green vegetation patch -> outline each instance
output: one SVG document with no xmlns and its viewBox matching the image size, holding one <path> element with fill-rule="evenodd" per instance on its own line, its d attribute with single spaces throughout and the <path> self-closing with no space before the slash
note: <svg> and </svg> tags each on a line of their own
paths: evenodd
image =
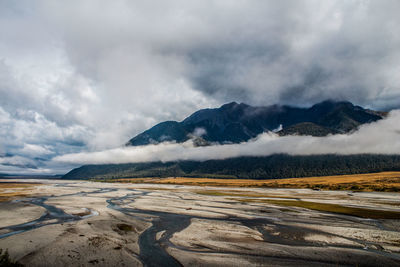
<svg viewBox="0 0 400 267">
<path fill-rule="evenodd" d="M 260 202 L 283 206 L 299 207 L 314 210 L 325 212 L 328 212 L 365 218 L 378 219 L 400 219 L 400 212 L 392 211 L 388 211 L 372 209 L 368 209 L 352 207 L 348 207 L 335 204 L 322 203 L 310 202 L 306 201 L 284 200 L 279 200 L 257 199 L 245 199 L 241 201 L 252 202 Z"/>
<path fill-rule="evenodd" d="M 117 228 L 122 231 L 127 232 L 129 232 L 134 231 L 134 227 L 130 225 L 126 224 L 117 224 Z"/>
<path fill-rule="evenodd" d="M 151 188 L 148 190 L 155 191 L 173 191 L 171 192 L 179 191 L 177 189 L 173 188 Z"/>
<path fill-rule="evenodd" d="M 245 193 L 228 191 L 222 192 L 224 191 L 205 190 L 201 190 L 203 191 L 196 191 L 196 193 L 202 195 L 217 196 L 221 196 L 240 197 L 252 197 L 271 198 L 277 198 L 294 199 L 293 197 L 283 196 L 270 195 L 260 194 L 251 192 Z"/>
</svg>

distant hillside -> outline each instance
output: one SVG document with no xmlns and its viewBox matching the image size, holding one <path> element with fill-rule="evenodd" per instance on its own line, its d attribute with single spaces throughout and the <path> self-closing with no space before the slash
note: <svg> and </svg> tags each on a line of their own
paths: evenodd
<svg viewBox="0 0 400 267">
<path fill-rule="evenodd" d="M 183 142 L 194 136 L 198 145 L 207 145 L 214 142 L 223 143 L 237 143 L 249 140 L 264 132 L 275 131 L 282 135 L 302 135 L 325 136 L 329 134 L 345 133 L 355 130 L 361 125 L 382 119 L 386 113 L 365 109 L 348 102 L 325 101 L 308 108 L 300 108 L 296 107 L 275 105 L 266 107 L 253 107 L 242 103 L 240 104 L 234 102 L 221 106 L 220 108 L 199 110 L 181 122 L 171 121 L 167 121 L 160 123 L 129 140 L 128 145 L 136 146 L 169 141 Z"/>
<path fill-rule="evenodd" d="M 101 179 L 124 178 L 149 177 L 199 177 L 222 178 L 268 179 L 275 178 L 304 177 L 349 174 L 353 174 L 386 171 L 400 171 L 400 156 L 396 155 L 350 155 L 346 156 L 334 155 L 292 156 L 279 154 L 265 157 L 247 157 L 233 158 L 222 160 L 210 160 L 202 162 L 197 161 L 161 162 L 125 164 L 87 165 L 74 169 L 62 177 L 64 179 Z"/>
</svg>

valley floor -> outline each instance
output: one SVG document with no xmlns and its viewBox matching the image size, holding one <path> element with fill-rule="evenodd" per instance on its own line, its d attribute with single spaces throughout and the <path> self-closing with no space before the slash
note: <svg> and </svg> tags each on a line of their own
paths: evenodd
<svg viewBox="0 0 400 267">
<path fill-rule="evenodd" d="M 254 187 L 277 188 L 305 188 L 325 190 L 342 190 L 363 191 L 396 192 L 400 192 L 400 172 L 381 172 L 377 173 L 356 174 L 348 175 L 343 175 L 296 178 L 270 179 L 259 180 L 247 179 L 226 179 L 204 178 L 188 178 L 184 177 L 156 178 L 108 179 L 103 181 L 110 182 L 135 183 L 166 184 L 193 185 L 206 186 L 241 187 Z"/>
<path fill-rule="evenodd" d="M 11 258 L 26 266 L 242 266 L 400 266 L 400 193 L 380 192 L 321 191 L 307 189 L 248 188 L 149 184 L 101 183 L 82 181 L 33 180 L 0 180 L 0 249 L 8 249 Z"/>
</svg>

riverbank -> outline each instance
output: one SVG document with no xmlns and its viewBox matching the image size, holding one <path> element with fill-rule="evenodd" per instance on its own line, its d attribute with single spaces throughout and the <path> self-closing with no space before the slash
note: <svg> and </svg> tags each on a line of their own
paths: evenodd
<svg viewBox="0 0 400 267">
<path fill-rule="evenodd" d="M 211 266 L 258 266 L 262 265 L 291 266 L 344 266 L 348 265 L 373 266 L 398 266 L 400 262 L 400 199 L 400 193 L 374 192 L 321 191 L 306 189 L 288 189 L 193 186 L 152 184 L 102 183 L 82 181 L 42 180 L 22 196 L 14 196 L 13 200 L 0 202 L 0 216 L 8 219 L 0 225 L 0 248 L 8 250 L 12 259 L 27 266 L 159 266 L 166 262 L 170 266 L 192 266 L 196 265 Z M 16 192 L 23 187 L 15 187 Z M 14 182 L 24 183 L 23 179 Z"/>
</svg>

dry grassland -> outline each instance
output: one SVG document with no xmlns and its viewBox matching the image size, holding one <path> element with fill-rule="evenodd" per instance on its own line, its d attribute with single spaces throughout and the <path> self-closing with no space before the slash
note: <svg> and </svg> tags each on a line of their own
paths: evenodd
<svg viewBox="0 0 400 267">
<path fill-rule="evenodd" d="M 182 177 L 172 178 L 143 178 L 121 179 L 111 180 L 114 182 L 142 183 L 169 184 L 208 186 L 239 187 L 256 187 L 279 188 L 305 188 L 327 190 L 341 190 L 364 191 L 400 192 L 400 172 L 381 172 L 379 173 L 359 174 L 315 177 L 295 178 L 261 180 L 241 179 L 222 179 L 200 178 L 188 178 Z"/>
<path fill-rule="evenodd" d="M 32 188 L 41 184 L 36 183 L 24 183 L 4 182 L 0 182 L 0 202 L 3 202 L 12 200 L 16 198 L 23 197 L 30 195 L 31 191 Z"/>
</svg>

